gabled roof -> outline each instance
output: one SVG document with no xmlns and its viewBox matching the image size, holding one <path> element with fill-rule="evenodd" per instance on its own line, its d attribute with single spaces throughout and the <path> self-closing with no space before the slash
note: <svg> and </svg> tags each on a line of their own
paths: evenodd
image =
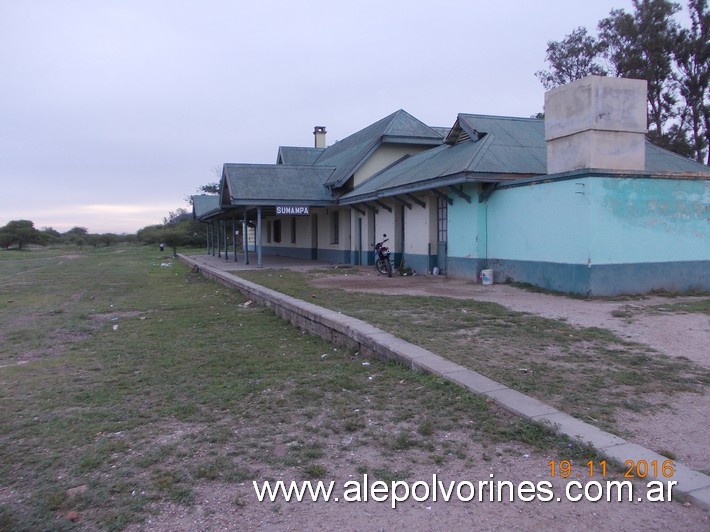
<svg viewBox="0 0 710 532">
<path fill-rule="evenodd" d="M 229 164 L 224 165 L 220 186 L 222 206 L 239 205 L 272 205 L 277 202 L 286 204 L 300 202 L 307 202 L 312 205 L 324 205 L 332 203 L 329 189 L 323 185 L 333 171 L 333 167 L 325 167 L 261 164 Z"/>
<path fill-rule="evenodd" d="M 544 121 L 537 119 L 460 114 L 448 138 L 454 141 L 412 156 L 405 157 L 374 175 L 351 192 L 340 198 L 341 202 L 348 203 L 365 196 L 386 195 L 454 184 L 470 181 L 495 182 L 546 173 L 546 147 L 544 137 Z"/>
<path fill-rule="evenodd" d="M 195 195 L 191 197 L 193 208 L 193 219 L 200 221 L 218 212 L 220 207 L 219 196 L 217 195 Z"/>
<path fill-rule="evenodd" d="M 325 149 L 315 162 L 316 166 L 324 165 L 335 167 L 335 170 L 326 183 L 328 187 L 337 188 L 343 186 L 346 182 L 377 148 L 386 143 L 401 144 L 414 144 L 428 146 L 436 146 L 442 143 L 443 137 L 440 133 L 429 127 L 401 109 L 332 145 Z"/>
<path fill-rule="evenodd" d="M 324 148 L 294 147 L 289 146 L 280 146 L 277 157 L 277 164 L 288 165 L 294 165 L 298 166 L 305 165 L 311 165 L 314 163 L 324 150 Z"/>
</svg>

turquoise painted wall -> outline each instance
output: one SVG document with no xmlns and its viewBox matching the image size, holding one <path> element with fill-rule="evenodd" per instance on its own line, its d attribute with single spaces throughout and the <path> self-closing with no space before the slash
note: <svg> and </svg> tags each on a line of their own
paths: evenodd
<svg viewBox="0 0 710 532">
<path fill-rule="evenodd" d="M 590 241 L 589 227 L 590 223 L 590 199 L 585 178 L 575 180 L 540 183 L 495 191 L 488 201 L 487 229 L 488 239 L 488 258 L 552 262 L 571 264 L 587 264 L 589 259 Z"/>
<path fill-rule="evenodd" d="M 484 203 L 473 202 L 469 204 L 459 198 L 449 208 L 449 274 L 476 279 L 481 268 L 493 268 L 496 282 L 512 279 L 559 291 L 601 295 L 645 292 L 656 289 L 677 291 L 710 289 L 710 180 L 631 178 L 582 175 L 568 180 L 557 180 L 499 189 Z"/>
<path fill-rule="evenodd" d="M 588 178 L 591 200 L 591 220 L 594 228 L 591 234 L 591 254 L 592 264 L 614 264 L 710 260 L 710 180 L 651 179 L 601 178 Z"/>
<path fill-rule="evenodd" d="M 478 187 L 474 185 L 465 185 L 463 191 L 471 197 L 471 203 L 452 193 L 448 194 L 453 200 L 453 204 L 448 207 L 448 258 L 474 259 L 481 257 L 481 247 L 482 239 L 480 235 L 481 232 L 485 235 L 484 231 L 479 231 L 479 211 L 483 205 L 478 203 Z"/>
</svg>

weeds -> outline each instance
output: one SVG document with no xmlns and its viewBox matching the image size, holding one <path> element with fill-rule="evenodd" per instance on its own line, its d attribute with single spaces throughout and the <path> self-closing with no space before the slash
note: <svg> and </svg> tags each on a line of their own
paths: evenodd
<svg viewBox="0 0 710 532">
<path fill-rule="evenodd" d="M 442 298 L 400 295 L 385 307 L 376 303 L 377 296 L 334 289 L 323 290 L 312 286 L 308 281 L 324 273 L 284 271 L 278 272 L 237 272 L 240 276 L 293 296 L 316 301 L 321 305 L 361 319 L 527 394 L 534 396 L 586 421 L 593 421 L 606 430 L 622 432 L 624 427 L 615 427 L 615 410 L 643 403 L 648 410 L 658 402 L 642 400 L 655 394 L 670 395 L 680 392 L 702 392 L 710 382 L 710 372 L 684 359 L 674 359 L 649 351 L 646 346 L 623 340 L 608 330 L 594 327 L 578 328 L 560 321 L 509 310 L 495 303 Z M 708 304 L 700 301 L 691 307 L 702 313 Z"/>
<path fill-rule="evenodd" d="M 407 472 L 385 468 L 391 456 L 440 463 L 463 457 L 470 441 L 520 441 L 521 434 L 509 431 L 510 415 L 493 410 L 483 401 L 436 377 L 413 373 L 399 366 L 374 360 L 364 367 L 352 352 L 337 350 L 319 339 L 303 334 L 262 307 L 244 307 L 240 294 L 204 280 L 176 261 L 168 268 L 147 248 L 83 250 L 78 258 L 62 258 L 63 250 L 8 255 L 0 253 L 0 335 L 4 335 L 0 366 L 0 441 L 0 493 L 23 493 L 0 504 L 0 526 L 11 529 L 56 530 L 75 527 L 66 512 L 76 512 L 87 529 L 118 529 L 142 520 L 166 502 L 191 506 L 200 485 L 213 482 L 239 483 L 290 472 L 296 478 L 321 478 L 332 473 L 331 463 L 350 463 L 354 470 L 374 470 L 380 477 L 405 478 Z M 348 457 L 365 448 L 373 469 Z M 68 497 L 68 491 L 81 484 L 88 487 L 80 496 Z M 508 319 L 498 310 L 492 321 Z"/>
</svg>

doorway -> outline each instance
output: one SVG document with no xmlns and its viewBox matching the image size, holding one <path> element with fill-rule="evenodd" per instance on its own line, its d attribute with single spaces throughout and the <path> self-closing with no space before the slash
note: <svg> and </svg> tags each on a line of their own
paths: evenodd
<svg viewBox="0 0 710 532">
<path fill-rule="evenodd" d="M 447 251 L 448 229 L 448 203 L 447 198 L 438 197 L 437 202 L 437 265 L 439 268 L 441 273 L 445 273 L 447 266 Z"/>
</svg>

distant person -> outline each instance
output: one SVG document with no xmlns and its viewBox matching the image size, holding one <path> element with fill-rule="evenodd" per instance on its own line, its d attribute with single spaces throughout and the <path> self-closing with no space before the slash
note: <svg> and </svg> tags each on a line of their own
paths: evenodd
<svg viewBox="0 0 710 532">
<path fill-rule="evenodd" d="M 165 245 L 164 243 L 160 243 L 160 251 L 163 252 L 164 250 Z"/>
</svg>

